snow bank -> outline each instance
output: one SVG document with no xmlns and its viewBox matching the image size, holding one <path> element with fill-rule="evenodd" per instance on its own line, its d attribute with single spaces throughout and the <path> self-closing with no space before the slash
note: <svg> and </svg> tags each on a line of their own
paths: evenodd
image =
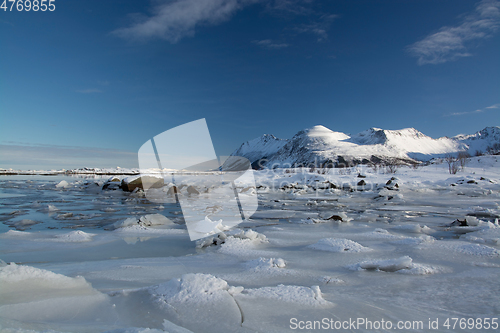
<svg viewBox="0 0 500 333">
<path fill-rule="evenodd" d="M 455 250 L 456 251 L 465 254 L 469 255 L 482 256 L 494 257 L 498 257 L 500 256 L 500 252 L 499 250 L 489 246 L 477 244 L 463 244 L 461 245 L 456 245 L 451 248 Z"/>
<path fill-rule="evenodd" d="M 410 237 L 404 238 L 399 240 L 391 241 L 392 244 L 409 245 L 419 245 L 423 243 L 431 243 L 437 240 L 434 237 L 426 235 L 422 235 L 418 237 Z"/>
<path fill-rule="evenodd" d="M 426 265 L 422 264 L 412 263 L 411 267 L 407 269 L 402 269 L 397 271 L 397 273 L 413 275 L 426 275 L 439 273 L 450 272 L 452 271 L 441 266 L 431 265 Z"/>
<path fill-rule="evenodd" d="M 15 238 L 19 237 L 26 238 L 24 237 L 29 237 L 34 234 L 30 232 L 13 230 L 10 230 L 6 232 L 1 234 L 0 235 L 1 238 L 9 238 L 13 237 Z"/>
<path fill-rule="evenodd" d="M 147 214 L 149 215 L 142 216 L 138 219 L 134 217 L 128 218 L 123 221 L 119 221 L 112 224 L 106 227 L 106 229 L 115 229 L 128 227 L 135 226 L 149 227 L 154 226 L 175 226 L 174 222 L 166 217 L 160 214 Z"/>
<path fill-rule="evenodd" d="M 262 242 L 258 240 L 244 239 L 232 237 L 228 237 L 218 250 L 219 253 L 243 257 L 251 257 L 257 255 L 262 255 L 266 253 L 262 251 L 256 250 L 257 245 Z"/>
<path fill-rule="evenodd" d="M 250 271 L 257 272 L 271 272 L 278 271 L 283 268 L 285 268 L 286 264 L 285 260 L 281 258 L 268 258 L 260 257 L 260 258 L 252 260 L 246 262 L 245 265 Z"/>
<path fill-rule="evenodd" d="M 260 244 L 268 243 L 266 236 L 250 229 L 246 231 L 235 229 L 226 234 L 222 233 L 214 238 L 210 237 L 197 244 L 199 248 L 214 244 L 215 245 L 221 245 L 217 250 L 219 253 L 244 257 L 252 257 L 266 255 L 264 251 L 257 250 Z"/>
<path fill-rule="evenodd" d="M 408 269 L 412 267 L 412 258 L 408 256 L 404 256 L 396 259 L 378 260 L 370 260 L 364 261 L 347 267 L 352 270 L 373 270 L 389 272 L 395 272 L 404 269 Z"/>
<path fill-rule="evenodd" d="M 230 228 L 222 224 L 222 219 L 216 221 L 212 221 L 208 216 L 205 216 L 204 220 L 198 221 L 200 222 L 193 223 L 192 230 L 195 232 L 200 233 L 205 235 L 209 235 L 217 233 L 228 230 Z"/>
<path fill-rule="evenodd" d="M 139 219 L 135 218 L 136 217 L 130 217 L 132 218 L 128 218 L 123 221 L 118 221 L 107 227 L 107 229 L 116 229 L 121 228 L 138 225 Z"/>
<path fill-rule="evenodd" d="M 2 283 L 13 284 L 23 283 L 27 288 L 29 283 L 35 281 L 47 288 L 53 287 L 57 289 L 77 288 L 85 288 L 90 286 L 83 277 L 72 278 L 45 270 L 29 266 L 21 265 L 17 265 L 14 263 L 10 263 L 10 264 L 0 268 L 0 280 Z M 4 292 L 3 287 L 1 292 Z"/>
<path fill-rule="evenodd" d="M 113 316 L 113 310 L 108 296 L 103 294 L 96 290 L 82 277 L 73 278 L 38 268 L 10 263 L 12 264 L 0 268 L 0 315 L 2 319 L 29 321 L 40 323 L 55 322 L 64 322 L 101 321 L 105 323 L 109 320 L 114 322 L 117 318 Z"/>
<path fill-rule="evenodd" d="M 409 223 L 411 224 L 403 224 L 392 227 L 391 229 L 414 233 L 421 233 L 428 234 L 434 232 L 434 230 L 430 228 L 425 225 L 421 226 L 420 224 Z"/>
<path fill-rule="evenodd" d="M 139 224 L 143 226 L 149 226 L 168 225 L 174 225 L 173 221 L 164 216 L 160 214 L 148 214 L 150 215 L 146 215 L 139 218 Z"/>
<path fill-rule="evenodd" d="M 213 332 L 219 332 L 228 330 L 232 328 L 240 326 L 243 320 L 242 315 L 233 295 L 240 293 L 244 287 L 230 287 L 226 281 L 209 274 L 185 274 L 179 279 L 173 279 L 168 282 L 152 287 L 148 289 L 156 304 L 165 312 L 168 320 L 194 331 Z"/>
<path fill-rule="evenodd" d="M 88 233 L 78 230 L 76 230 L 71 232 L 54 236 L 53 241 L 64 242 L 88 242 L 92 240 L 92 238 L 97 234 Z"/>
<path fill-rule="evenodd" d="M 393 240 L 405 238 L 404 236 L 395 235 L 384 229 L 380 228 L 377 228 L 370 232 L 359 233 L 361 234 L 356 235 L 356 237 L 360 239 L 379 240 Z"/>
<path fill-rule="evenodd" d="M 275 287 L 265 287 L 253 289 L 246 289 L 235 298 L 259 298 L 270 299 L 286 303 L 292 303 L 306 306 L 319 307 L 333 305 L 332 303 L 323 299 L 319 286 L 305 287 L 306 286 L 285 285 L 281 284 Z"/>
<path fill-rule="evenodd" d="M 466 235 L 462 235 L 461 238 L 462 239 L 478 243 L 488 244 L 495 245 L 500 245 L 500 226 L 489 222 L 483 226 L 480 230 L 468 233 Z"/>
<path fill-rule="evenodd" d="M 202 248 L 213 245 L 220 245 L 226 243 L 226 241 L 232 242 L 232 239 L 248 240 L 251 242 L 245 242 L 248 244 L 253 244 L 264 243 L 268 242 L 266 236 L 250 229 L 246 230 L 237 229 L 233 229 L 227 232 L 221 232 L 215 236 L 209 237 L 204 238 L 196 242 L 196 248 Z"/>
<path fill-rule="evenodd" d="M 346 213 L 342 212 L 341 212 L 333 214 L 323 213 L 320 216 L 323 218 L 313 218 L 309 217 L 306 219 L 301 219 L 298 223 L 305 224 L 315 224 L 319 223 L 336 222 L 338 223 L 343 222 L 349 222 L 353 219 L 349 217 L 348 217 Z"/>
<path fill-rule="evenodd" d="M 451 272 L 451 270 L 447 268 L 441 266 L 433 265 L 429 265 L 414 263 L 411 257 L 406 256 L 395 259 L 377 260 L 368 260 L 346 267 L 352 270 L 371 270 L 389 272 L 394 272 L 403 274 L 414 275 L 425 275 L 448 272 Z"/>
<path fill-rule="evenodd" d="M 0 288 L 0 304 L 4 305 L 12 302 L 17 303 L 40 300 L 50 296 L 53 297 L 64 296 L 70 294 L 77 294 L 81 295 L 94 293 L 94 290 L 88 282 L 82 277 L 77 277 L 73 278 L 58 274 L 45 270 L 23 265 L 18 265 L 12 263 L 8 265 L 0 268 L 0 284 L 3 288 Z"/>
<path fill-rule="evenodd" d="M 322 251 L 334 252 L 343 253 L 350 253 L 365 252 L 373 250 L 358 243 L 348 239 L 338 238 L 323 238 L 325 239 L 320 239 L 317 243 L 307 246 L 309 248 Z"/>
</svg>

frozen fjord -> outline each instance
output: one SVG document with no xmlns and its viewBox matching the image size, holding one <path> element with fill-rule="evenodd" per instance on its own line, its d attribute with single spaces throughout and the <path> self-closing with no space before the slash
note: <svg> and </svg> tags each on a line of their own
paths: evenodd
<svg viewBox="0 0 500 333">
<path fill-rule="evenodd" d="M 257 189 L 248 194 L 259 196 L 259 212 L 236 228 L 197 244 L 190 242 L 179 209 L 173 201 L 160 204 L 150 203 L 137 193 L 125 193 L 120 190 L 100 190 L 108 177 L 89 180 L 59 176 L 55 177 L 3 176 L 0 180 L 1 197 L 0 260 L 17 263 L 0 267 L 0 314 L 2 330 L 19 329 L 39 331 L 52 330 L 63 332 L 143 331 L 196 332 L 222 331 L 257 332 L 290 332 L 290 319 L 309 320 L 363 318 L 374 320 L 414 320 L 427 322 L 429 318 L 467 317 L 499 317 L 500 227 L 495 222 L 500 213 L 500 178 L 498 156 L 473 157 L 464 170 L 450 176 L 446 164 L 433 164 L 417 169 L 402 167 L 394 175 L 363 168 L 344 170 L 279 170 L 255 172 Z M 167 221 L 154 214 L 166 215 Z"/>
</svg>

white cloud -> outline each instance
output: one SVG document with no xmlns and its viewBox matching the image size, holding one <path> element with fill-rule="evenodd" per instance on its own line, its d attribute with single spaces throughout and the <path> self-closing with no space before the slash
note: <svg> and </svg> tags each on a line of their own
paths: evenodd
<svg viewBox="0 0 500 333">
<path fill-rule="evenodd" d="M 477 110 L 464 112 L 458 112 L 449 114 L 449 116 L 458 116 L 462 115 L 471 114 L 480 113 L 484 111 L 480 109 Z"/>
<path fill-rule="evenodd" d="M 154 7 L 152 16 L 145 18 L 129 27 L 119 29 L 114 31 L 113 33 L 124 38 L 139 39 L 146 39 L 155 37 L 164 39 L 172 43 L 176 43 L 181 39 L 188 36 L 194 36 L 196 27 L 203 25 L 215 25 L 228 20 L 239 10 L 248 5 L 258 2 L 260 0 L 176 0 L 174 1 L 162 2 Z"/>
<path fill-rule="evenodd" d="M 460 116 L 470 114 L 475 114 L 480 113 L 491 110 L 492 109 L 499 109 L 500 107 L 500 103 L 498 103 L 484 108 L 482 109 L 478 109 L 473 111 L 457 112 L 446 115 L 447 116 Z"/>
<path fill-rule="evenodd" d="M 311 4 L 314 0 L 275 0 L 273 1 L 267 1 L 266 4 L 268 10 L 275 12 L 286 13 L 294 15 L 306 15 L 313 14 L 315 11 L 306 5 Z"/>
<path fill-rule="evenodd" d="M 414 56 L 418 58 L 418 65 L 431 64 L 439 64 L 465 57 L 472 56 L 468 49 L 472 47 L 473 42 L 491 37 L 498 29 L 500 25 L 500 1 L 496 0 L 483 0 L 477 4 L 474 12 L 466 16 L 461 25 L 451 27 L 447 26 L 443 27 L 436 32 L 413 44 L 408 47 L 408 51 Z"/>
<path fill-rule="evenodd" d="M 311 33 L 317 35 L 317 41 L 320 42 L 324 41 L 328 39 L 328 35 L 327 31 L 334 19 L 338 17 L 338 15 L 329 14 L 320 16 L 318 20 L 312 23 L 308 24 L 303 24 L 295 28 L 296 31 L 300 33 Z"/>
<path fill-rule="evenodd" d="M 263 48 L 268 49 L 278 49 L 285 48 L 289 46 L 289 44 L 276 42 L 269 39 L 264 39 L 266 40 L 255 40 L 251 42 Z"/>
</svg>

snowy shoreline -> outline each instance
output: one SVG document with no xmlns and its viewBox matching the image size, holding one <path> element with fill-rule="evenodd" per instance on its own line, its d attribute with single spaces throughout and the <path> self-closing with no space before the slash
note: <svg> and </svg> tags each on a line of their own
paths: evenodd
<svg viewBox="0 0 500 333">
<path fill-rule="evenodd" d="M 0 203 L 0 311 L 0 331 L 5 332 L 155 332 L 291 332 L 291 318 L 304 322 L 333 318 L 340 320 L 359 317 L 369 320 L 422 321 L 451 318 L 499 318 L 500 274 L 500 179 L 498 156 L 470 157 L 466 166 L 456 174 L 450 174 L 446 163 L 417 167 L 399 167 L 395 173 L 363 166 L 346 169 L 283 169 L 254 171 L 255 186 L 237 185 L 237 193 L 259 198 L 259 210 L 235 227 L 195 242 L 190 241 L 181 211 L 175 200 L 152 203 L 139 191 L 127 192 L 111 186 L 128 175 L 73 180 L 65 175 L 33 178 L 20 176 L 0 178 Z M 194 185 L 201 194 L 188 193 L 187 179 L 179 178 L 178 195 L 198 201 L 207 189 L 202 181 Z M 212 206 L 212 213 L 225 209 L 223 200 Z M 449 332 L 442 326 L 436 332 Z M 173 186 L 165 181 L 165 190 Z"/>
</svg>

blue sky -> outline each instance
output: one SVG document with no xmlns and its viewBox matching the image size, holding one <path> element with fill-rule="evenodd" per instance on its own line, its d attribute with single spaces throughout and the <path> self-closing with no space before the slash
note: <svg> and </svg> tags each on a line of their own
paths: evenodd
<svg viewBox="0 0 500 333">
<path fill-rule="evenodd" d="M 228 155 L 243 142 L 267 133 L 288 139 L 301 129 L 321 124 L 333 130 L 353 134 L 372 127 L 391 129 L 414 127 L 431 137 L 450 136 L 462 133 L 470 134 L 488 126 L 500 126 L 500 1 L 429 0 L 366 1 L 272 0 L 176 0 L 170 1 L 108 0 L 55 1 L 56 11 L 34 12 L 0 11 L 0 167 L 30 169 L 84 167 L 137 166 L 137 150 L 148 140 L 167 129 L 206 117 L 217 155 Z"/>
</svg>

